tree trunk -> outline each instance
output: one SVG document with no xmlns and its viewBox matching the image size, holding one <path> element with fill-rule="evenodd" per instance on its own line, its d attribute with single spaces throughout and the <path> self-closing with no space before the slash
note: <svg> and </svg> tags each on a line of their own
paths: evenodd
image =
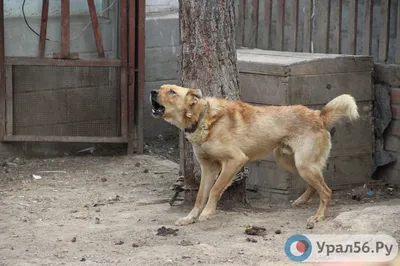
<svg viewBox="0 0 400 266">
<path fill-rule="evenodd" d="M 181 66 L 180 66 L 182 86 L 192 88 L 201 89 L 204 96 L 213 96 L 225 98 L 232 100 L 239 99 L 239 90 L 237 66 L 235 27 L 235 14 L 234 1 L 228 0 L 212 0 L 196 1 L 180 0 L 180 7 L 179 11 L 180 19 L 181 57 Z M 185 197 L 185 202 L 193 202 L 195 199 L 200 179 L 200 168 L 198 163 L 194 156 L 191 144 L 185 139 L 183 131 L 180 136 L 181 154 L 181 169 L 185 179 L 185 187 L 193 190 L 186 190 Z M 236 202 L 246 202 L 245 183 L 245 179 L 232 184 L 225 192 L 221 201 L 227 198 Z"/>
</svg>

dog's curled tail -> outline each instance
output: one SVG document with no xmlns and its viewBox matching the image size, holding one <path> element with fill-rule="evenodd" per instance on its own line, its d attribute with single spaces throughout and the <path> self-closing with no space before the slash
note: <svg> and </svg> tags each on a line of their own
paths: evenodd
<svg viewBox="0 0 400 266">
<path fill-rule="evenodd" d="M 325 105 L 320 114 L 324 122 L 326 128 L 329 129 L 339 120 L 343 118 L 347 118 L 350 120 L 355 120 L 359 118 L 358 108 L 354 98 L 352 96 L 347 94 L 343 94 L 335 98 Z"/>
</svg>

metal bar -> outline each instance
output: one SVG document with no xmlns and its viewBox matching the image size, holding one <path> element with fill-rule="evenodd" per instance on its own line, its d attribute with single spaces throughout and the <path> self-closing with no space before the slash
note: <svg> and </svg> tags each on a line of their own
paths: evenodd
<svg viewBox="0 0 400 266">
<path fill-rule="evenodd" d="M 127 0 L 120 0 L 120 32 L 121 54 L 121 59 L 122 63 L 121 72 L 121 86 L 120 90 L 121 98 L 121 135 L 126 138 L 128 134 L 128 126 L 127 124 L 128 120 L 127 114 L 128 110 L 127 103 L 128 79 L 128 72 L 127 68 L 128 64 L 127 65 L 128 56 L 127 39 L 128 35 L 127 22 L 128 24 L 127 17 Z"/>
<path fill-rule="evenodd" d="M 258 21 L 259 17 L 259 0 L 252 0 L 251 5 L 251 30 L 250 34 L 251 38 L 250 39 L 250 45 L 249 43 L 250 48 L 252 48 L 257 47 L 258 39 L 258 29 L 259 25 Z"/>
<path fill-rule="evenodd" d="M 340 54 L 341 52 L 341 40 L 342 20 L 342 0 L 336 0 L 331 2 L 332 8 L 332 14 L 333 28 L 332 49 L 332 53 L 336 54 Z"/>
<path fill-rule="evenodd" d="M 42 136 L 22 135 L 14 135 L 10 136 L 5 136 L 3 141 L 7 141 L 11 142 L 16 141 L 40 142 L 72 142 L 93 143 L 126 143 L 128 139 L 121 137 L 98 137 L 88 136 L 90 137 L 82 136 Z"/>
<path fill-rule="evenodd" d="M 297 39 L 298 35 L 298 25 L 299 19 L 298 21 L 299 9 L 299 0 L 293 0 L 292 4 L 291 15 L 291 38 L 290 51 L 296 52 L 297 51 L 298 41 Z"/>
<path fill-rule="evenodd" d="M 283 50 L 284 44 L 284 36 L 285 16 L 285 4 L 286 0 L 279 0 L 277 4 L 277 19 L 276 38 L 276 50 L 281 51 Z"/>
<path fill-rule="evenodd" d="M 371 55 L 371 44 L 372 46 L 371 39 L 372 34 L 373 16 L 373 9 L 372 0 L 365 0 L 364 7 L 364 22 L 363 35 L 362 54 L 367 55 Z"/>
<path fill-rule="evenodd" d="M 128 154 L 133 154 L 135 146 L 135 132 L 134 127 L 135 117 L 134 119 L 135 111 L 135 59 L 136 49 L 135 45 L 136 35 L 136 0 L 129 0 L 128 11 L 128 64 L 129 73 L 128 94 Z"/>
<path fill-rule="evenodd" d="M 91 18 L 92 26 L 94 34 L 95 41 L 98 54 L 98 56 L 103 58 L 105 56 L 101 38 L 101 34 L 100 32 L 98 19 L 95 5 L 94 0 L 87 0 L 90 14 Z"/>
<path fill-rule="evenodd" d="M 69 57 L 70 49 L 70 0 L 61 0 L 61 53 L 65 59 Z"/>
<path fill-rule="evenodd" d="M 270 48 L 270 44 L 271 26 L 272 6 L 272 0 L 265 0 L 264 13 L 264 25 L 263 42 L 265 49 L 269 49 Z"/>
<path fill-rule="evenodd" d="M 13 89 L 12 70 L 12 66 L 6 66 L 5 71 L 6 85 L 5 83 L 6 89 L 6 135 L 13 135 Z"/>
<path fill-rule="evenodd" d="M 353 1 L 349 1 L 349 16 L 348 37 L 348 54 L 356 54 L 357 42 L 357 27 L 358 7 L 358 0 L 351 0 Z"/>
<path fill-rule="evenodd" d="M 144 151 L 143 120 L 143 107 L 145 72 L 145 11 L 145 0 L 139 0 L 138 15 L 138 42 L 137 46 L 138 50 L 137 49 L 138 67 L 138 82 L 136 107 L 137 120 L 136 124 L 137 130 L 137 153 L 141 155 Z"/>
<path fill-rule="evenodd" d="M 303 35 L 303 52 L 310 52 L 311 50 L 311 41 L 312 27 L 311 20 L 313 5 L 313 0 L 306 0 L 304 4 L 304 16 Z"/>
<path fill-rule="evenodd" d="M 5 129 L 6 111 L 6 99 L 5 76 L 5 60 L 4 37 L 4 0 L 0 0 L 0 141 L 4 139 L 5 133 L 6 127 Z"/>
<path fill-rule="evenodd" d="M 40 32 L 39 48 L 38 52 L 38 56 L 42 58 L 44 57 L 45 51 L 46 42 L 47 36 L 47 26 L 48 16 L 49 4 L 49 0 L 43 0 L 42 3 L 41 23 Z"/>
<path fill-rule="evenodd" d="M 46 66 L 69 66 L 96 67 L 96 66 L 100 67 L 104 66 L 115 67 L 121 67 L 122 65 L 121 60 L 116 60 L 90 59 L 68 60 L 57 59 L 49 58 L 45 58 L 41 59 L 33 57 L 8 57 L 4 60 L 6 65 L 36 65 L 41 66 L 39 65 Z"/>
<path fill-rule="evenodd" d="M 315 52 L 320 53 L 328 53 L 329 49 L 329 39 L 330 17 L 330 0 L 319 0 L 317 5 L 316 8 L 317 9 L 316 14 L 316 35 L 317 35 L 315 39 Z"/>
<path fill-rule="evenodd" d="M 379 56 L 378 61 L 381 62 L 386 62 L 388 58 L 389 40 L 389 32 L 390 10 L 390 0 L 381 0 L 381 15 L 379 38 Z"/>
<path fill-rule="evenodd" d="M 400 64 L 400 4 L 398 1 L 397 16 L 396 33 L 396 49 L 395 62 L 396 64 Z"/>
</svg>

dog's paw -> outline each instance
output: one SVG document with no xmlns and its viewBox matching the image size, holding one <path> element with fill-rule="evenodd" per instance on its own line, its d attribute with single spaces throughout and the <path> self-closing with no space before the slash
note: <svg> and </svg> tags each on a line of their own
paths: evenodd
<svg viewBox="0 0 400 266">
<path fill-rule="evenodd" d="M 214 216 L 214 213 L 210 212 L 203 212 L 198 219 L 198 221 L 202 222 L 210 219 Z"/>
<path fill-rule="evenodd" d="M 296 200 L 291 204 L 292 209 L 293 208 L 295 208 L 300 207 L 306 204 L 308 202 L 300 198 Z"/>
<path fill-rule="evenodd" d="M 325 220 L 325 216 L 323 215 L 315 215 L 311 216 L 309 219 L 308 217 L 307 223 L 313 223 L 320 222 L 324 220 Z"/>
<path fill-rule="evenodd" d="M 194 223 L 195 223 L 195 218 L 193 217 L 187 216 L 182 218 L 181 218 L 176 221 L 175 224 L 175 225 L 180 226 L 188 225 Z"/>
</svg>

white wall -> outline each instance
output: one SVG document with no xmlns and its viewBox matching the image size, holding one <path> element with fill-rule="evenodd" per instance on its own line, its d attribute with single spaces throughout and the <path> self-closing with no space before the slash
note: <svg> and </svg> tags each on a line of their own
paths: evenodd
<svg viewBox="0 0 400 266">
<path fill-rule="evenodd" d="M 11 17 L 22 17 L 22 6 L 23 0 L 4 0 L 4 14 L 6 18 Z M 42 0 L 25 0 L 25 13 L 27 17 L 41 16 Z M 70 14 L 73 15 L 88 14 L 88 8 L 87 1 L 83 0 L 70 0 Z M 60 6 L 61 1 L 57 0 L 51 0 L 49 4 L 49 16 L 60 16 Z M 102 5 L 103 0 L 95 0 L 95 3 L 97 12 L 101 11 Z M 112 1 L 109 2 L 112 3 Z"/>
<path fill-rule="evenodd" d="M 177 11 L 179 7 L 179 1 L 177 0 L 146 0 L 146 12 L 149 13 L 164 12 L 168 12 Z"/>
</svg>

